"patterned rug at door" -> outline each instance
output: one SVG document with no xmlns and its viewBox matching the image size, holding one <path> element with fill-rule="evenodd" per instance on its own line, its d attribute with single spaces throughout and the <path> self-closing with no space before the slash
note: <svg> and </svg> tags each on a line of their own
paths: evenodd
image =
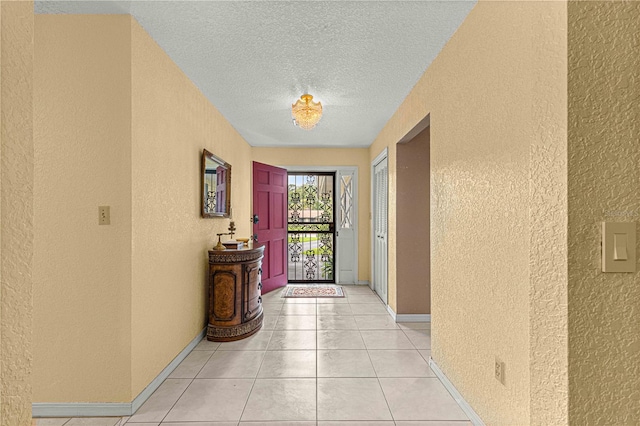
<svg viewBox="0 0 640 426">
<path fill-rule="evenodd" d="M 344 293 L 342 287 L 333 285 L 308 285 L 296 286 L 288 285 L 282 293 L 282 297 L 287 298 L 303 298 L 326 297 L 344 297 Z"/>
</svg>

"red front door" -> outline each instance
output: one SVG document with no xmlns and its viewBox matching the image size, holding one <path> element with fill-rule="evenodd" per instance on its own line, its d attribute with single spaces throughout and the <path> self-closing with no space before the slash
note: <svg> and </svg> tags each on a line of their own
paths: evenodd
<svg viewBox="0 0 640 426">
<path fill-rule="evenodd" d="M 262 270 L 262 293 L 266 293 L 274 289 L 285 286 L 287 281 L 287 170 L 253 161 L 253 210 L 259 221 L 253 225 L 253 232 L 257 239 L 257 243 L 265 246 Z"/>
</svg>

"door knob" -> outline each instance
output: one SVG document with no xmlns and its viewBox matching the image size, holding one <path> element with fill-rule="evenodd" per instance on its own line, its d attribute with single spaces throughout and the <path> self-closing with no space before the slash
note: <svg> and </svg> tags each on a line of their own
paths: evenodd
<svg viewBox="0 0 640 426">
<path fill-rule="evenodd" d="M 253 234 L 252 238 L 254 242 L 258 242 L 258 236 L 257 234 Z"/>
<path fill-rule="evenodd" d="M 256 214 L 255 213 L 251 219 L 251 221 L 254 225 L 255 224 L 259 223 L 259 216 Z"/>
</svg>

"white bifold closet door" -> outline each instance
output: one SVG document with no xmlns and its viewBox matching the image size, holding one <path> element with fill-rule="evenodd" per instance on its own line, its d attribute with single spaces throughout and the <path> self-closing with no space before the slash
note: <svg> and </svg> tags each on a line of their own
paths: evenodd
<svg viewBox="0 0 640 426">
<path fill-rule="evenodd" d="M 374 186 L 373 190 L 374 200 L 373 204 L 374 208 L 373 215 L 374 238 L 373 247 L 374 251 L 373 258 L 373 289 L 379 296 L 383 302 L 387 303 L 388 252 L 387 248 L 388 220 L 388 162 L 386 157 L 374 165 Z"/>
</svg>

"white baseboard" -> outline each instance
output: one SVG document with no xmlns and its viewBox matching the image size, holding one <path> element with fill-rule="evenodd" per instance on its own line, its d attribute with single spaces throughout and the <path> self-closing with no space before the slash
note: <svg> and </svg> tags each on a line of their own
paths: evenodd
<svg viewBox="0 0 640 426">
<path fill-rule="evenodd" d="M 32 403 L 32 417 L 98 417 L 121 416 L 129 416 L 135 413 L 141 406 L 173 371 L 189 354 L 205 336 L 206 332 L 206 327 L 185 347 L 131 403 Z"/>
<path fill-rule="evenodd" d="M 386 307 L 388 312 L 391 316 L 395 322 L 396 322 L 397 315 L 390 306 L 391 305 L 387 305 Z"/>
<path fill-rule="evenodd" d="M 127 416 L 131 415 L 131 403 L 32 403 L 32 417 L 36 418 L 41 417 L 112 417 Z"/>
<path fill-rule="evenodd" d="M 485 426 L 484 422 L 466 401 L 455 387 L 438 366 L 431 356 L 429 359 L 429 365 L 431 369 L 455 400 L 456 402 L 469 418 L 474 426 Z"/>
<path fill-rule="evenodd" d="M 131 414 L 135 413 L 140 407 L 157 389 L 162 383 L 178 366 L 191 352 L 206 335 L 207 327 L 205 327 L 171 362 L 131 403 L 132 407 Z"/>
<path fill-rule="evenodd" d="M 354 282 L 346 283 L 336 283 L 336 285 L 347 286 L 370 286 L 369 281 L 360 281 L 362 280 Z"/>
<path fill-rule="evenodd" d="M 355 284 L 360 285 L 365 285 L 370 287 L 370 282 L 367 280 L 360 280 Z"/>
<path fill-rule="evenodd" d="M 415 322 L 431 322 L 431 318 L 430 314 L 396 314 L 391 307 L 387 304 L 387 310 L 392 317 L 396 323 Z"/>
<path fill-rule="evenodd" d="M 396 314 L 396 322 L 402 323 L 409 322 L 431 322 L 431 318 L 430 314 Z"/>
</svg>

